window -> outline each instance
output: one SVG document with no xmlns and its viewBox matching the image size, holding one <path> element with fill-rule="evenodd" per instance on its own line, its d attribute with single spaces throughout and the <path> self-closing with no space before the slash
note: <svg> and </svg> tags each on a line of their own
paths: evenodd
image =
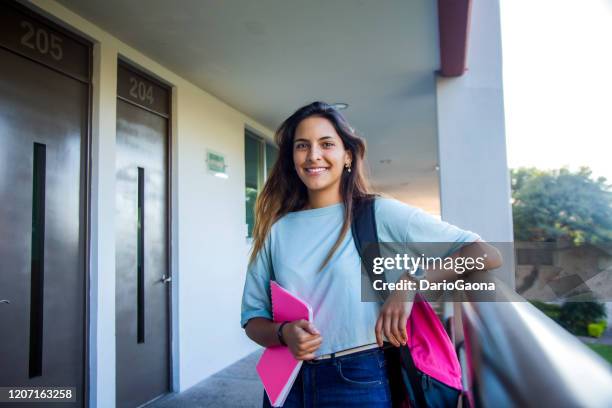
<svg viewBox="0 0 612 408">
<path fill-rule="evenodd" d="M 245 132 L 245 188 L 246 210 L 247 236 L 251 238 L 254 224 L 255 202 L 257 196 L 260 191 L 278 156 L 278 149 L 270 143 L 264 141 L 264 139 L 247 130 Z"/>
</svg>

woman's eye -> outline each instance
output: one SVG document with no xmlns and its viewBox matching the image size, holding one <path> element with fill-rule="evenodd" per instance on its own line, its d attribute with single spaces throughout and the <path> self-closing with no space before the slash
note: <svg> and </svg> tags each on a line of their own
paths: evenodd
<svg viewBox="0 0 612 408">
<path fill-rule="evenodd" d="M 297 149 L 301 149 L 306 148 L 306 144 L 304 143 L 299 143 L 295 145 L 296 150 Z"/>
<path fill-rule="evenodd" d="M 323 146 L 327 148 L 329 147 L 333 147 L 334 145 L 333 143 L 329 142 L 325 142 L 324 141 Z"/>
</svg>

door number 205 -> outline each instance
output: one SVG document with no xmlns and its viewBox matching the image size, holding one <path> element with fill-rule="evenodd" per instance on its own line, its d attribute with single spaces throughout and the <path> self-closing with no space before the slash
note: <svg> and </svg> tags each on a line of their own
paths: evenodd
<svg viewBox="0 0 612 408">
<path fill-rule="evenodd" d="M 22 36 L 20 42 L 23 46 L 33 49 L 44 55 L 49 55 L 55 60 L 59 61 L 63 58 L 62 39 L 58 36 L 42 28 L 35 28 L 33 24 L 27 21 L 21 21 L 21 27 L 27 31 Z"/>
</svg>

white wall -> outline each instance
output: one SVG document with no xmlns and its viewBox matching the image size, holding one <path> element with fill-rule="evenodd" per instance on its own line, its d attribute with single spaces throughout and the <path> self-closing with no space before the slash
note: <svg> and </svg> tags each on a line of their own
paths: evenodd
<svg viewBox="0 0 612 408">
<path fill-rule="evenodd" d="M 194 88 L 182 87 L 177 89 L 178 105 L 196 109 L 178 108 L 178 181 L 175 177 L 178 206 L 178 240 L 174 243 L 179 252 L 177 271 L 180 294 L 178 305 L 180 316 L 179 330 L 181 363 L 180 391 L 185 389 L 255 349 L 255 344 L 248 340 L 239 324 L 240 304 L 246 268 L 244 152 L 244 118 L 240 114 L 221 105 L 213 98 Z M 229 178 L 224 180 L 206 173 L 204 160 L 207 147 L 226 155 Z"/>
<path fill-rule="evenodd" d="M 173 361 L 173 391 L 182 391 L 257 348 L 245 335 L 239 324 L 240 303 L 247 259 L 247 246 L 245 237 L 244 156 L 244 128 L 246 124 L 268 138 L 273 133 L 245 115 L 203 91 L 93 24 L 53 1 L 33 0 L 28 4 L 47 16 L 87 37 L 95 43 L 94 58 L 92 156 L 92 209 L 90 278 L 91 282 L 90 369 L 90 403 L 92 407 L 112 407 L 115 403 L 115 174 L 116 66 L 119 54 L 173 86 L 172 149 L 172 227 Z M 205 171 L 205 153 L 207 148 L 223 153 L 229 166 L 229 179 L 215 178 Z"/>
<path fill-rule="evenodd" d="M 115 186 L 115 169 L 113 165 L 115 161 L 116 99 L 116 62 L 116 51 L 105 44 L 97 43 L 94 48 L 93 84 L 92 147 L 91 195 L 90 290 L 90 342 L 89 380 L 90 388 L 90 403 L 92 407 L 103 406 L 101 396 L 105 396 L 105 401 L 115 401 L 115 301 L 108 301 L 115 298 L 115 256 L 115 213 L 114 202 Z"/>
<path fill-rule="evenodd" d="M 472 2 L 471 26 L 469 32 L 467 61 L 468 71 L 458 78 L 438 78 L 437 91 L 440 179 L 441 215 L 444 220 L 479 233 L 488 242 L 513 242 L 513 232 L 510 199 L 510 183 L 507 163 L 504 121 L 501 40 L 498 0 Z M 497 272 L 510 284 L 514 285 L 514 267 L 513 252 L 503 253 L 505 266 Z"/>
</svg>

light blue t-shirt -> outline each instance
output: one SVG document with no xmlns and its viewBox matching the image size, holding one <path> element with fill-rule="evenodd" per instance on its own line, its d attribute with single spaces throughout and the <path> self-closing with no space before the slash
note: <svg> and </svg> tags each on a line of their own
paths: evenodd
<svg viewBox="0 0 612 408">
<path fill-rule="evenodd" d="M 269 295 L 270 270 L 272 265 L 278 283 L 311 305 L 314 313 L 314 324 L 324 338 L 316 356 L 376 342 L 374 329 L 380 306 L 377 302 L 361 302 L 361 262 L 350 229 L 324 269 L 317 271 L 339 236 L 343 221 L 344 207 L 341 202 L 327 207 L 299 211 L 286 214 L 273 225 L 263 248 L 248 269 L 243 293 L 241 313 L 241 326 L 245 326 L 249 319 L 256 317 L 272 318 Z M 375 213 L 379 242 L 441 242 L 458 243 L 443 256 L 453 253 L 466 243 L 478 240 L 480 236 L 442 221 L 420 209 L 393 199 L 378 197 L 375 202 Z"/>
</svg>

